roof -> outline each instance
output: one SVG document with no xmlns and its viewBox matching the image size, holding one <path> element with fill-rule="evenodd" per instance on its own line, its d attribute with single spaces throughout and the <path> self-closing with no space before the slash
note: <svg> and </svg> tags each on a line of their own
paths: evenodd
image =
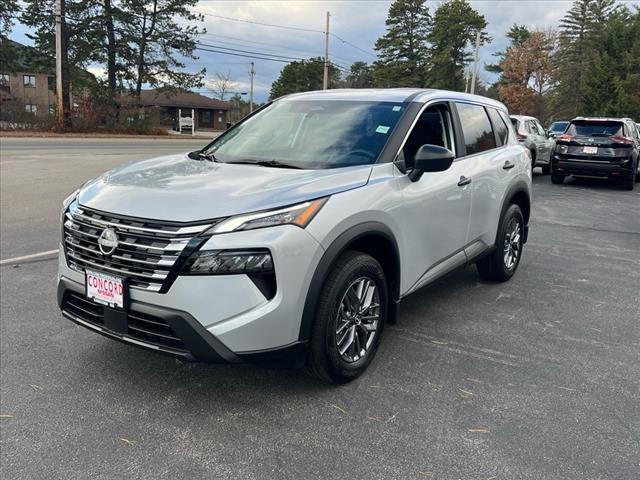
<svg viewBox="0 0 640 480">
<path fill-rule="evenodd" d="M 140 103 L 144 106 L 160 106 L 165 107 L 210 109 L 223 110 L 230 110 L 233 108 L 231 104 L 193 92 L 187 91 L 176 91 L 166 90 L 151 89 L 147 90 L 142 90 L 140 96 Z"/>
<path fill-rule="evenodd" d="M 434 99 L 447 99 L 457 101 L 472 101 L 492 106 L 506 111 L 506 107 L 501 103 L 487 97 L 445 90 L 412 88 L 391 88 L 387 89 L 340 89 L 313 91 L 293 94 L 280 98 L 288 100 L 334 100 L 357 101 L 403 102 L 411 101 L 413 102 L 424 103 Z"/>
<path fill-rule="evenodd" d="M 604 122 L 618 122 L 629 121 L 633 122 L 633 120 L 629 118 L 623 118 L 603 117 L 576 117 L 571 120 L 572 122 L 575 121 L 581 121 Z"/>
<path fill-rule="evenodd" d="M 520 120 L 537 120 L 535 117 L 523 115 L 510 115 L 510 118 Z"/>
</svg>

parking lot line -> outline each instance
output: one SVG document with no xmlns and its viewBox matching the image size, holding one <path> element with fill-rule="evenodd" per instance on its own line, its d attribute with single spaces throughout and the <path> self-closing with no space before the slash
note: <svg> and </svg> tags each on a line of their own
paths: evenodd
<svg viewBox="0 0 640 480">
<path fill-rule="evenodd" d="M 32 254 L 28 255 L 11 258 L 3 260 L 0 260 L 0 265 L 13 264 L 21 262 L 51 255 L 58 253 L 58 249 L 54 249 L 56 250 L 51 250 Z"/>
</svg>

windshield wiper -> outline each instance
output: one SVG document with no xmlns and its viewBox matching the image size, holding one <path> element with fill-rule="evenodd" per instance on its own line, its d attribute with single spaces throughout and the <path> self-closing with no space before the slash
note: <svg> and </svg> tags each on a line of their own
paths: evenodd
<svg viewBox="0 0 640 480">
<path fill-rule="evenodd" d="M 188 154 L 189 158 L 196 160 L 207 160 L 213 162 L 217 162 L 218 160 L 213 153 L 210 153 L 202 151 L 193 151 Z"/>
<path fill-rule="evenodd" d="M 224 163 L 235 164 L 247 164 L 263 166 L 268 167 L 279 168 L 302 169 L 301 167 L 287 163 L 281 162 L 277 160 L 257 160 L 246 159 L 242 160 L 227 161 Z"/>
</svg>

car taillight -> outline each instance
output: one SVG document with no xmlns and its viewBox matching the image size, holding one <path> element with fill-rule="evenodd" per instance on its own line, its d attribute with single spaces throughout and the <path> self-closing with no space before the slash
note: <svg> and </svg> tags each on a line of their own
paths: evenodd
<svg viewBox="0 0 640 480">
<path fill-rule="evenodd" d="M 529 137 L 528 136 L 527 134 L 517 133 L 517 136 L 518 140 L 525 140 Z"/>
<path fill-rule="evenodd" d="M 557 141 L 564 141 L 568 142 L 572 140 L 572 135 L 568 134 L 561 134 L 557 139 Z"/>
<path fill-rule="evenodd" d="M 616 136 L 610 136 L 609 139 L 610 140 L 615 143 L 631 145 L 634 143 L 633 139 L 624 136 L 618 135 L 614 135 Z"/>
</svg>

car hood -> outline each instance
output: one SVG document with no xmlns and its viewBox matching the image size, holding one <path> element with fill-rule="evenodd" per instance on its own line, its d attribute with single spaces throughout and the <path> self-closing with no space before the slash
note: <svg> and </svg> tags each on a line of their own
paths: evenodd
<svg viewBox="0 0 640 480">
<path fill-rule="evenodd" d="M 84 185 L 79 194 L 79 203 L 87 207 L 111 213 L 143 218 L 182 222 L 190 222 L 229 216 L 288 205 L 341 192 L 362 186 L 367 183 L 372 167 L 368 165 L 322 170 L 304 170 L 266 167 L 257 165 L 216 163 L 208 161 L 191 159 L 186 155 L 181 154 L 155 158 L 126 165 L 110 171 Z"/>
</svg>

